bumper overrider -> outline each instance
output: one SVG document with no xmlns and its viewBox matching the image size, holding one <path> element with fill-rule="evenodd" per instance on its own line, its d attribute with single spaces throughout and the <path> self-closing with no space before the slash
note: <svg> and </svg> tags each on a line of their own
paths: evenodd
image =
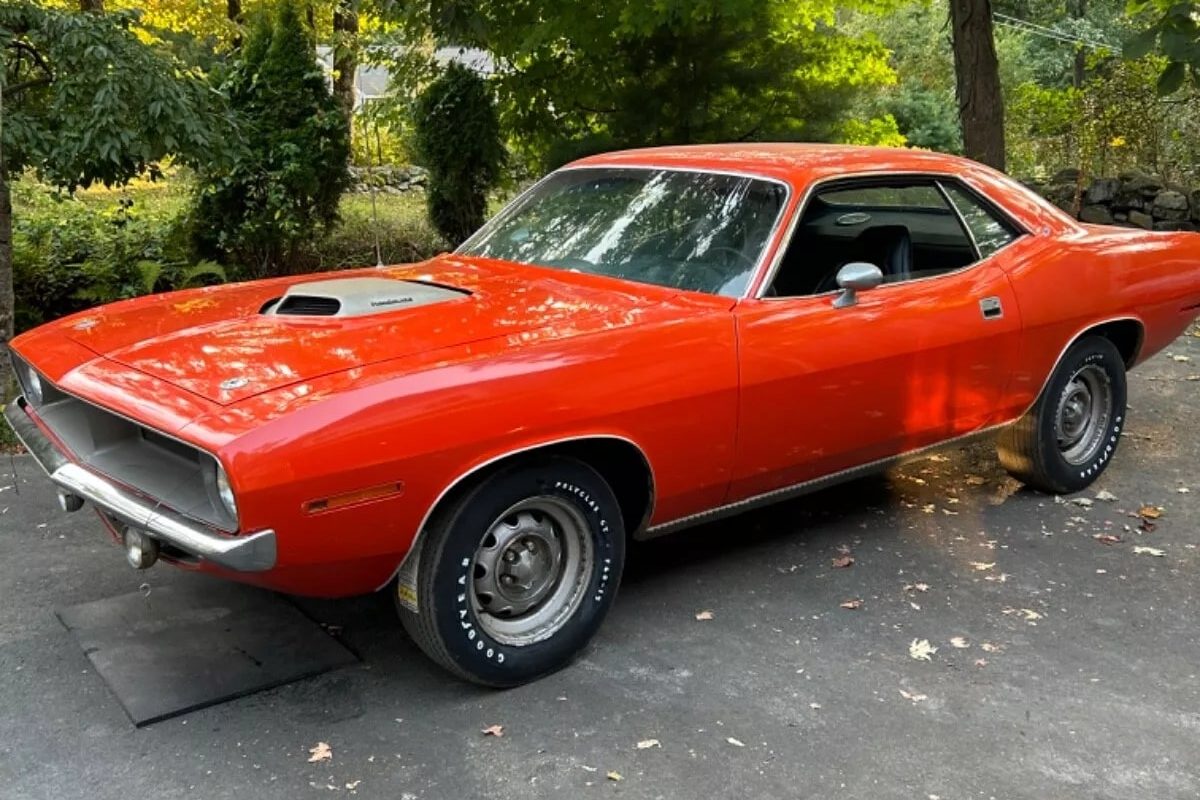
<svg viewBox="0 0 1200 800">
<path fill-rule="evenodd" d="M 183 553 L 235 571 L 251 572 L 268 570 L 276 566 L 276 532 L 268 530 L 237 536 L 222 535 L 211 528 L 139 495 L 74 461 L 43 431 L 32 417 L 26 399 L 19 397 L 4 408 L 4 416 L 16 435 L 60 490 L 61 505 L 67 510 L 75 510 L 81 505 L 79 499 L 90 502 L 110 519 L 128 527 L 135 535 L 149 538 Z"/>
</svg>

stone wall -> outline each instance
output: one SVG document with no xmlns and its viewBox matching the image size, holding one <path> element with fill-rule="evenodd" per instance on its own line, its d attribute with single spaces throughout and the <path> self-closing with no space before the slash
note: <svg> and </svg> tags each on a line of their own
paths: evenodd
<svg viewBox="0 0 1200 800">
<path fill-rule="evenodd" d="M 372 184 L 380 193 L 397 194 L 417 190 L 423 190 L 428 180 L 428 172 L 424 168 L 414 165 L 402 167 L 386 166 L 372 168 L 350 167 L 351 181 L 350 192 L 365 193 L 370 191 Z"/>
<path fill-rule="evenodd" d="M 1200 231 L 1200 189 L 1190 189 L 1165 182 L 1146 173 L 1137 171 L 1125 172 L 1114 178 L 1096 178 L 1080 183 L 1078 170 L 1066 169 L 1056 173 L 1049 182 L 1023 181 L 1028 186 L 1083 222 L 1157 230 Z"/>
</svg>

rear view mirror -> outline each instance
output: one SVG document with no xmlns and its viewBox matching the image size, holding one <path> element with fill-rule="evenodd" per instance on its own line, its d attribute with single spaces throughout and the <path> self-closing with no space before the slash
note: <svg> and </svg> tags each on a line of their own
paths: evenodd
<svg viewBox="0 0 1200 800">
<path fill-rule="evenodd" d="M 874 288 L 881 284 L 883 280 L 883 274 L 879 267 L 866 262 L 850 262 L 840 268 L 836 276 L 836 281 L 842 291 L 832 303 L 835 308 L 851 307 L 857 303 L 857 292 Z"/>
</svg>

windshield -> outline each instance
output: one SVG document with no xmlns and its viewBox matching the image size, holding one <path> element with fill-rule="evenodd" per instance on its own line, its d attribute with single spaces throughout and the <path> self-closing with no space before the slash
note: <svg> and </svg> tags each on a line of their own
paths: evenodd
<svg viewBox="0 0 1200 800">
<path fill-rule="evenodd" d="M 658 169 L 590 168 L 555 172 L 461 247 L 459 253 L 609 276 L 651 284 L 736 297 L 744 293 L 784 205 L 787 191 L 781 184 L 762 179 L 730 175 Z"/>
</svg>

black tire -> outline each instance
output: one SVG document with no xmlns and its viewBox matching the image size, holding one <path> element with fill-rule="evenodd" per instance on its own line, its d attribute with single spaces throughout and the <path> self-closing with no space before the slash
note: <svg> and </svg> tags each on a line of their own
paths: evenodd
<svg viewBox="0 0 1200 800">
<path fill-rule="evenodd" d="M 523 684 L 566 666 L 592 639 L 614 601 L 622 573 L 625 551 L 625 534 L 619 505 L 610 487 L 596 471 L 581 462 L 563 457 L 542 457 L 493 473 L 450 501 L 433 516 L 421 540 L 417 566 L 406 587 L 403 573 L 392 593 L 405 630 L 430 658 L 465 680 L 493 687 L 509 687 Z M 567 521 L 548 523 L 550 528 L 562 532 L 562 542 L 578 540 L 580 554 L 586 550 L 585 536 L 591 543 L 590 567 L 580 560 L 569 583 L 565 573 L 556 581 L 547 602 L 557 596 L 560 586 L 565 593 L 582 592 L 571 605 L 563 604 L 544 638 L 535 630 L 528 641 L 509 641 L 493 629 L 501 617 L 488 615 L 480 600 L 493 598 L 477 591 L 485 541 L 491 543 L 490 553 L 499 549 L 493 531 L 516 530 L 515 515 L 505 513 L 525 503 L 544 504 Z M 501 556 L 507 557 L 514 548 L 517 559 L 527 556 L 515 538 Z M 509 567 L 495 559 L 498 573 Z M 569 561 L 565 546 L 558 561 Z M 536 508 L 528 512 L 533 520 L 539 512 Z M 516 618 L 527 619 L 533 612 Z"/>
<path fill-rule="evenodd" d="M 1109 339 L 1099 336 L 1086 336 L 1072 345 L 1064 355 L 1032 409 L 999 435 L 998 452 L 1001 463 L 1011 475 L 1029 486 L 1049 493 L 1064 494 L 1080 491 L 1090 485 L 1107 467 L 1115 453 L 1125 423 L 1127 396 L 1125 364 L 1121 354 Z M 1060 419 L 1074 421 L 1068 408 L 1078 394 L 1080 385 L 1094 380 L 1098 391 L 1084 392 L 1087 397 L 1109 395 L 1108 410 L 1102 420 L 1099 416 L 1091 426 L 1092 432 L 1064 452 L 1072 437 L 1061 438 Z"/>
</svg>

